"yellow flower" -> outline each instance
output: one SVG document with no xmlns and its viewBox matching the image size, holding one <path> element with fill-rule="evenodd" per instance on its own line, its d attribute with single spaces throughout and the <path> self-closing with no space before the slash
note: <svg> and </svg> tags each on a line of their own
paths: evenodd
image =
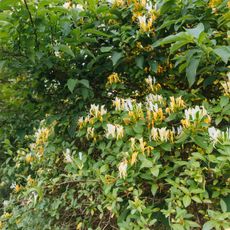
<svg viewBox="0 0 230 230">
<path fill-rule="evenodd" d="M 131 158 L 130 162 L 131 166 L 136 163 L 136 159 L 137 159 L 138 152 L 133 152 Z"/>
<path fill-rule="evenodd" d="M 82 222 L 79 222 L 76 227 L 76 230 L 80 230 L 82 227 Z"/>
<path fill-rule="evenodd" d="M 114 72 L 114 74 L 113 72 L 110 76 L 109 74 L 106 85 L 110 85 L 115 84 L 121 82 L 121 81 L 118 74 Z"/>
<path fill-rule="evenodd" d="M 34 159 L 30 154 L 27 154 L 25 158 L 25 160 L 27 163 L 31 163 Z"/>
<path fill-rule="evenodd" d="M 9 213 L 7 212 L 3 214 L 3 218 L 9 219 L 12 215 L 12 213 Z"/>
<path fill-rule="evenodd" d="M 188 128 L 190 125 L 190 121 L 186 119 L 182 119 L 181 122 L 181 123 L 184 128 Z"/>
<path fill-rule="evenodd" d="M 105 178 L 105 183 L 108 184 L 113 184 L 116 180 L 117 179 L 109 175 L 106 175 Z"/>
<path fill-rule="evenodd" d="M 17 193 L 23 188 L 19 185 L 17 183 L 14 189 L 16 193 Z"/>
<path fill-rule="evenodd" d="M 123 161 L 119 163 L 118 167 L 119 173 L 119 177 L 121 178 L 125 178 L 127 175 L 127 160 L 125 159 L 123 159 Z"/>
<path fill-rule="evenodd" d="M 221 0 L 210 0 L 209 3 L 209 7 L 214 9 L 215 8 L 223 1 Z"/>
<path fill-rule="evenodd" d="M 142 32 L 149 32 L 153 27 L 153 19 L 151 18 L 147 19 L 145 15 L 143 16 L 138 16 L 139 23 L 140 29 Z"/>
<path fill-rule="evenodd" d="M 34 179 L 30 178 L 32 177 L 30 175 L 27 179 L 27 184 L 30 186 L 36 185 L 34 184 L 36 183 Z"/>
<path fill-rule="evenodd" d="M 144 153 L 145 151 L 146 142 L 143 141 L 143 138 L 140 138 L 139 140 L 141 152 Z"/>
</svg>

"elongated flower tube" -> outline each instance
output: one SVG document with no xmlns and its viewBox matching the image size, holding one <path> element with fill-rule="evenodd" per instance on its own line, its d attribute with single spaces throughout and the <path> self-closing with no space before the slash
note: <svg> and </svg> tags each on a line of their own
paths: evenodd
<svg viewBox="0 0 230 230">
<path fill-rule="evenodd" d="M 121 178 L 125 178 L 127 175 L 127 160 L 126 159 L 122 159 L 124 160 L 120 162 L 118 166 L 119 173 L 119 177 Z"/>
<path fill-rule="evenodd" d="M 119 125 L 114 126 L 116 127 L 116 136 L 117 140 L 122 138 L 124 135 L 124 130 L 123 126 Z"/>
<path fill-rule="evenodd" d="M 111 137 L 115 138 L 116 136 L 116 126 L 111 124 L 107 124 L 107 131 L 106 136 L 107 138 Z"/>
<path fill-rule="evenodd" d="M 230 128 L 227 128 L 226 132 L 221 131 L 218 129 L 214 127 L 210 127 L 208 130 L 209 135 L 211 140 L 211 142 L 212 140 L 214 147 L 217 142 L 221 142 L 230 141 Z"/>
<path fill-rule="evenodd" d="M 230 74 L 229 72 L 228 80 L 224 82 L 221 83 L 222 87 L 223 87 L 224 95 L 229 96 L 230 96 Z"/>
</svg>

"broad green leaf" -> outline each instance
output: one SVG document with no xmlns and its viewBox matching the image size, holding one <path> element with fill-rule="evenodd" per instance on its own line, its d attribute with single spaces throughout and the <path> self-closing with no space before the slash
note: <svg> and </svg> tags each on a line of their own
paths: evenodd
<svg viewBox="0 0 230 230">
<path fill-rule="evenodd" d="M 139 160 L 140 158 L 141 164 L 140 169 L 145 168 L 151 168 L 153 165 L 152 161 L 148 160 L 144 155 L 139 155 Z"/>
<path fill-rule="evenodd" d="M 197 39 L 198 39 L 200 35 L 204 30 L 204 25 L 201 23 L 199 23 L 195 28 L 191 29 L 186 29 L 187 32 Z"/>
<path fill-rule="evenodd" d="M 188 207 L 191 203 L 191 199 L 189 195 L 185 195 L 183 198 L 183 203 L 185 207 Z"/>
<path fill-rule="evenodd" d="M 144 65 L 144 57 L 143 56 L 139 56 L 137 57 L 136 57 L 135 61 L 137 66 L 141 69 L 143 69 Z"/>
<path fill-rule="evenodd" d="M 157 191 L 158 187 L 158 185 L 156 184 L 152 184 L 151 189 L 152 194 L 154 197 Z"/>
<path fill-rule="evenodd" d="M 229 102 L 229 97 L 225 96 L 222 96 L 220 99 L 220 104 L 222 108 L 228 104 Z"/>
<path fill-rule="evenodd" d="M 159 171 L 160 166 L 158 165 L 157 165 L 152 168 L 150 170 L 153 176 L 158 177 L 159 173 L 160 169 Z"/>
<path fill-rule="evenodd" d="M 230 58 L 230 46 L 221 46 L 217 48 L 216 48 L 213 50 L 215 54 L 219 56 L 222 60 L 224 62 L 227 64 L 229 62 Z"/>
<path fill-rule="evenodd" d="M 187 43 L 193 42 L 193 38 L 192 35 L 191 35 L 186 32 L 181 32 L 175 35 L 171 35 L 154 43 L 153 46 L 154 47 L 156 47 L 164 45 L 175 42 L 182 41 L 183 41 Z"/>
<path fill-rule="evenodd" d="M 72 94 L 73 92 L 75 87 L 78 82 L 78 80 L 76 79 L 69 79 L 67 82 L 68 89 L 69 89 Z"/>
<path fill-rule="evenodd" d="M 89 81 L 85 79 L 81 79 L 83 80 L 78 80 L 78 84 L 79 83 L 83 85 L 87 88 L 90 88 Z"/>
<path fill-rule="evenodd" d="M 123 53 L 121 52 L 113 52 L 112 54 L 112 58 L 111 58 L 114 66 L 115 65 L 116 65 L 121 58 L 123 57 Z"/>
<path fill-rule="evenodd" d="M 94 29 L 88 29 L 83 32 L 86 34 L 93 34 L 106 37 L 110 37 L 111 36 L 101 31 Z"/>
<path fill-rule="evenodd" d="M 220 199 L 220 203 L 221 209 L 223 213 L 227 212 L 227 206 L 224 200 L 222 199 Z"/>
<path fill-rule="evenodd" d="M 105 53 L 110 51 L 114 48 L 111 46 L 107 46 L 109 47 L 101 47 L 100 49 L 102 53 Z"/>
<path fill-rule="evenodd" d="M 172 227 L 173 230 L 184 230 L 184 227 L 182 225 L 178 224 L 173 224 Z"/>
<path fill-rule="evenodd" d="M 195 135 L 197 136 L 192 137 L 193 141 L 199 146 L 204 149 L 208 148 L 207 147 L 207 143 L 204 137 L 202 136 Z"/>
<path fill-rule="evenodd" d="M 206 222 L 203 226 L 202 230 L 211 230 L 215 227 L 215 223 L 213 221 L 210 221 Z"/>
<path fill-rule="evenodd" d="M 158 65 L 156 61 L 151 60 L 148 62 L 151 69 L 151 71 L 152 71 L 156 73 L 157 73 L 157 69 Z"/>
<path fill-rule="evenodd" d="M 75 57 L 75 56 L 72 50 L 68 45 L 62 45 L 64 44 L 60 45 L 59 44 L 59 49 L 67 54 L 68 54 L 73 57 Z"/>
<path fill-rule="evenodd" d="M 187 79 L 189 83 L 189 87 L 190 87 L 194 84 L 196 77 L 197 69 L 199 65 L 200 61 L 200 58 L 198 57 L 192 57 L 189 62 L 186 69 L 186 73 Z"/>
</svg>

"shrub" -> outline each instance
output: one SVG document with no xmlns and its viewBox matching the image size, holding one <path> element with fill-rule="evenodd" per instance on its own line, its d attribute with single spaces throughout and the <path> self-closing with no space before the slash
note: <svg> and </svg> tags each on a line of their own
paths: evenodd
<svg viewBox="0 0 230 230">
<path fill-rule="evenodd" d="M 21 117 L 25 128 L 20 141 L 16 144 L 11 140 L 18 137 L 17 133 L 4 132 L 2 151 L 10 151 L 10 157 L 4 157 L 1 186 L 10 191 L 9 197 L 4 199 L 0 221 L 0 228 L 5 229 L 181 229 L 226 229 L 230 226 L 229 185 L 230 146 L 229 111 L 230 83 L 228 63 L 230 55 L 229 44 L 229 1 L 182 1 L 176 0 L 154 1 L 116 0 L 107 2 L 91 0 L 87 1 L 20 1 L 2 0 L 0 4 L 2 9 L 0 16 L 4 24 L 0 31 L 2 68 L 7 74 L 1 75 L 1 79 L 15 80 L 20 74 L 22 85 L 18 84 L 20 93 L 28 90 L 37 111 L 34 116 L 42 121 L 33 135 L 32 126 L 37 127 L 30 114 L 28 119 L 31 123 Z M 13 118 L 10 122 L 14 131 L 19 125 Z M 28 97 L 21 93 L 22 101 L 26 104 Z M 29 114 L 31 109 L 24 107 L 24 114 Z M 14 104 L 10 106 L 18 113 L 18 107 Z M 23 88 L 23 82 L 32 88 Z M 18 97 L 13 93 L 13 101 Z M 6 120 L 7 113 L 1 116 Z"/>
</svg>

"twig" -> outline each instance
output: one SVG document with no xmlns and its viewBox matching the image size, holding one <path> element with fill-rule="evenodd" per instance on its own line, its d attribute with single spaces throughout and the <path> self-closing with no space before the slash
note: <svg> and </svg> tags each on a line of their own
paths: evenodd
<svg viewBox="0 0 230 230">
<path fill-rule="evenodd" d="M 32 26 L 34 31 L 35 41 L 35 47 L 38 48 L 39 46 L 37 33 L 35 25 L 30 11 L 27 3 L 27 0 L 23 0 L 26 8 L 28 12 L 30 20 Z"/>
</svg>

